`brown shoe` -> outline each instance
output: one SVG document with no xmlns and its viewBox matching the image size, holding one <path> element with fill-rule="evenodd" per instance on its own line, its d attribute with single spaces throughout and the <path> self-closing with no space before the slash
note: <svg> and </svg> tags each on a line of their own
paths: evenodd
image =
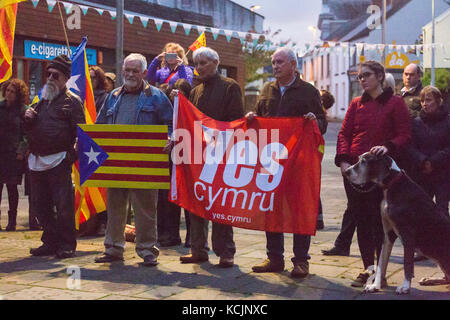
<svg viewBox="0 0 450 320">
<path fill-rule="evenodd" d="M 181 263 L 199 263 L 208 261 L 209 259 L 208 255 L 200 255 L 192 254 L 191 252 L 191 254 L 180 256 L 180 259 Z"/>
<path fill-rule="evenodd" d="M 309 264 L 307 261 L 304 261 L 300 262 L 294 262 L 294 267 L 292 271 L 291 272 L 291 277 L 296 278 L 301 278 L 306 277 L 309 273 Z"/>
<path fill-rule="evenodd" d="M 252 268 L 253 272 L 259 273 L 274 272 L 283 272 L 284 270 L 284 261 L 275 262 L 269 259 L 266 259 L 262 264 L 253 266 Z"/>
<path fill-rule="evenodd" d="M 234 266 L 234 259 L 233 257 L 229 258 L 221 257 L 220 256 L 219 267 L 224 268 L 230 268 Z"/>
</svg>

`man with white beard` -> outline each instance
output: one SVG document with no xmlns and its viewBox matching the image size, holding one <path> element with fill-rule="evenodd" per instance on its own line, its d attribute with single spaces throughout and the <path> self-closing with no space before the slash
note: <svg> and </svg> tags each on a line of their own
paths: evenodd
<svg viewBox="0 0 450 320">
<path fill-rule="evenodd" d="M 41 238 L 43 245 L 29 251 L 34 256 L 42 256 L 55 255 L 62 259 L 74 256 L 76 248 L 76 238 L 74 200 L 74 191 L 71 177 L 72 165 L 76 159 L 75 145 L 77 134 L 77 123 L 85 123 L 84 109 L 80 98 L 67 89 L 66 84 L 71 75 L 71 60 L 65 55 L 60 55 L 50 62 L 47 68 L 47 81 L 42 92 L 42 99 L 27 110 L 24 117 L 25 123 L 25 130 L 29 144 L 30 154 L 28 160 L 30 175 L 31 192 L 30 205 L 35 208 L 39 221 L 43 227 L 43 233 Z"/>
<path fill-rule="evenodd" d="M 144 80 L 147 72 L 147 62 L 144 55 L 133 53 L 125 58 L 122 70 L 124 85 L 112 91 L 106 99 L 95 123 L 105 124 L 150 125 L 169 125 L 169 137 L 172 132 L 172 126 L 173 108 L 167 96 L 159 89 L 150 85 Z M 95 263 L 106 263 L 123 260 L 125 241 L 124 233 L 127 217 L 127 204 L 129 198 L 134 211 L 136 230 L 136 251 L 139 256 L 144 259 L 143 265 L 149 267 L 157 265 L 157 258 L 159 254 L 159 250 L 156 245 L 157 239 L 156 208 L 157 209 L 158 190 L 143 189 L 107 188 L 107 205 L 108 217 L 104 244 L 105 248 L 105 253 L 95 259 Z"/>
</svg>

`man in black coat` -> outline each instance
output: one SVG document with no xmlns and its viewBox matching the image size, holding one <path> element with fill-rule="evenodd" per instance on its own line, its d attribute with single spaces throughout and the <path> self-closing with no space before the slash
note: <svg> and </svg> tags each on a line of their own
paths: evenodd
<svg viewBox="0 0 450 320">
<path fill-rule="evenodd" d="M 43 227 L 42 246 L 29 250 L 33 256 L 44 256 L 56 254 L 57 258 L 68 258 L 74 255 L 76 247 L 75 212 L 74 207 L 74 193 L 71 176 L 72 166 L 76 158 L 75 144 L 77 135 L 77 123 L 85 123 L 83 106 L 80 98 L 67 89 L 66 84 L 71 75 L 71 61 L 66 55 L 60 55 L 50 62 L 47 68 L 47 82 L 42 91 L 42 99 L 25 112 L 25 129 L 29 143 L 30 152 L 28 163 L 30 171 L 31 195 L 31 204 L 36 210 L 39 220 Z M 56 208 L 56 216 L 53 209 Z"/>
</svg>

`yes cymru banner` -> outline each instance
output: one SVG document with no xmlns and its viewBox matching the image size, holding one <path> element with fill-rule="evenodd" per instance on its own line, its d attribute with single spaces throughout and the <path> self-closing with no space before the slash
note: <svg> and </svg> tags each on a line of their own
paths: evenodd
<svg viewBox="0 0 450 320">
<path fill-rule="evenodd" d="M 309 235 L 315 234 L 318 211 L 321 174 L 321 161 L 323 156 L 324 142 L 316 122 L 298 118 L 266 118 L 258 117 L 249 122 L 244 118 L 229 122 L 216 121 L 202 113 L 180 93 L 175 103 L 173 140 L 175 144 L 171 154 L 173 165 L 169 198 L 173 202 L 196 215 L 215 222 L 248 229 Z"/>
</svg>

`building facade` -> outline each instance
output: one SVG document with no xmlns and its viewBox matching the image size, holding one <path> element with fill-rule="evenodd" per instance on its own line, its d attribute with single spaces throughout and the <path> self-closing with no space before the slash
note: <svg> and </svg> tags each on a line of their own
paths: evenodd
<svg viewBox="0 0 450 320">
<path fill-rule="evenodd" d="M 46 67 L 49 61 L 59 54 L 68 52 L 61 20 L 57 6 L 50 8 L 50 1 L 41 0 L 34 3 L 29 1 L 20 3 L 17 16 L 13 60 L 13 76 L 24 80 L 30 86 L 30 96 L 34 97 L 46 81 Z M 167 7 L 156 11 L 154 5 L 140 0 L 126 0 L 125 4 L 124 31 L 124 56 L 132 52 L 142 53 L 147 58 L 148 64 L 156 56 L 161 53 L 164 46 L 167 42 L 176 42 L 183 46 L 186 50 L 200 35 L 194 26 L 188 33 L 182 24 L 189 23 L 203 29 L 214 25 L 212 16 Z M 62 7 L 62 14 L 66 29 L 69 42 L 72 50 L 78 46 L 84 36 L 88 37 L 87 52 L 89 64 L 101 66 L 106 72 L 115 72 L 116 28 L 115 7 L 109 5 L 114 4 L 116 0 L 93 0 L 89 1 L 63 1 L 76 5 L 68 14 Z M 227 37 L 223 33 L 214 35 L 210 32 L 205 32 L 207 46 L 212 47 L 220 54 L 220 73 L 235 79 L 244 91 L 245 81 L 245 68 L 241 40 L 236 37 Z M 78 28 L 69 29 L 70 20 L 74 18 L 78 5 L 83 7 L 81 15 L 79 14 Z M 149 19 L 147 25 L 143 26 L 144 17 L 158 17 L 160 25 L 155 20 Z M 188 59 L 192 66 L 192 54 L 189 52 Z M 134 19 L 129 19 L 135 14 Z"/>
</svg>

